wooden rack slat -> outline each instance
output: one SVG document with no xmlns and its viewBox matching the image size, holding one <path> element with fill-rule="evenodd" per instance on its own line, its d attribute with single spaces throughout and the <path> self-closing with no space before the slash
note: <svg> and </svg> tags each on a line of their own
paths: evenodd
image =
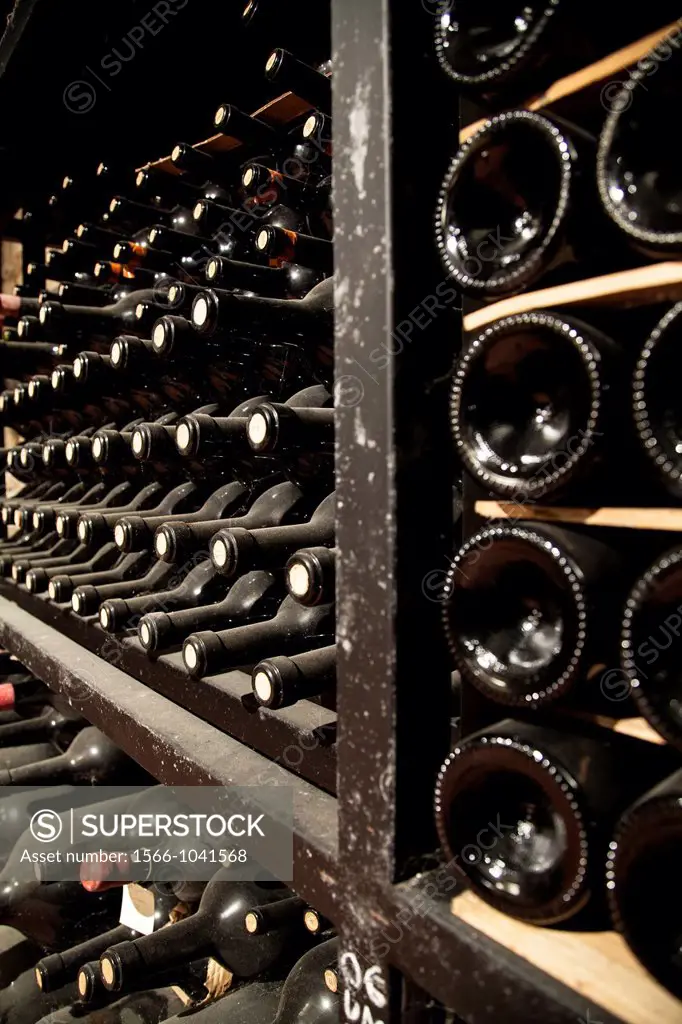
<svg viewBox="0 0 682 1024">
<path fill-rule="evenodd" d="M 539 968 L 629 1024 L 681 1024 L 682 1012 L 679 1002 L 662 988 L 641 966 L 620 936 L 613 932 L 579 932 L 535 927 L 512 919 L 489 906 L 472 893 L 466 892 L 452 900 L 452 913 L 484 934 L 503 945 Z"/>
<path fill-rule="evenodd" d="M 647 530 L 656 530 L 682 532 L 682 508 L 600 508 L 594 509 L 545 506 L 530 504 L 506 503 L 502 501 L 480 500 L 475 503 L 475 512 L 483 518 L 517 520 L 533 520 L 553 522 L 573 523 L 595 526 Z"/>
<path fill-rule="evenodd" d="M 552 84 L 541 94 L 521 105 L 526 109 L 537 111 L 547 107 L 602 81 L 606 81 L 619 72 L 635 64 L 677 27 L 677 23 L 673 23 L 642 38 L 588 66 L 563 77 Z M 486 122 L 484 118 L 462 128 L 460 132 L 460 142 L 464 142 Z"/>
<path fill-rule="evenodd" d="M 478 331 L 489 324 L 505 317 L 540 309 L 571 305 L 643 305 L 667 301 L 673 302 L 682 299 L 682 261 L 658 263 L 533 291 L 522 293 L 481 308 L 464 317 L 465 332 Z"/>
</svg>

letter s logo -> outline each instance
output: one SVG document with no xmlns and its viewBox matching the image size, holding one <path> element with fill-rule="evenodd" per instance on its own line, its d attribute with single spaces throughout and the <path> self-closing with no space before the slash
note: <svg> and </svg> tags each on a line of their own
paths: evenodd
<svg viewBox="0 0 682 1024">
<path fill-rule="evenodd" d="M 44 809 L 34 813 L 30 821 L 29 827 L 32 835 L 38 841 L 44 843 L 52 842 L 60 836 L 63 828 L 63 821 L 56 811 L 48 809 Z"/>
</svg>

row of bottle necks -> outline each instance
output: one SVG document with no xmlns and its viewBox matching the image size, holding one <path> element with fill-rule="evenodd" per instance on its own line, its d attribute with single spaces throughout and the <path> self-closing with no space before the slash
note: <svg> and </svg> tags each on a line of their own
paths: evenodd
<svg viewBox="0 0 682 1024">
<path fill-rule="evenodd" d="M 97 616 L 100 626 L 111 634 L 136 635 L 144 649 L 152 655 L 182 646 L 185 669 L 196 678 L 248 664 L 255 665 L 252 684 L 259 703 L 278 708 L 333 688 L 335 675 L 334 620 L 335 560 L 335 495 L 322 498 L 305 492 L 294 483 L 273 476 L 247 487 L 235 481 L 217 489 L 202 504 L 200 488 L 188 482 L 166 490 L 159 482 L 134 490 L 130 485 L 114 486 L 100 502 L 88 502 L 86 484 L 77 485 L 83 497 L 72 505 L 53 496 L 26 496 L 2 507 L 27 524 L 16 538 L 0 545 L 0 563 L 4 573 L 33 593 L 42 593 L 81 616 Z M 64 500 L 74 488 L 61 492 Z"/>
<path fill-rule="evenodd" d="M 28 283 L 42 284 L 46 276 L 60 279 L 65 271 L 92 269 L 97 261 L 120 257 L 117 245 L 134 267 L 141 263 L 143 272 L 166 270 L 177 265 L 178 273 L 191 276 L 204 254 L 235 256 L 247 254 L 265 265 L 292 255 L 292 241 L 267 231 L 269 226 L 318 237 L 307 244 L 325 267 L 332 261 L 323 242 L 331 237 L 331 160 L 330 79 L 280 49 L 270 56 L 267 67 L 306 85 L 306 100 L 299 103 L 300 113 L 288 124 L 274 126 L 261 117 L 251 116 L 229 103 L 222 103 L 214 115 L 215 129 L 239 145 L 209 153 L 181 142 L 174 147 L 167 172 L 153 166 L 137 172 L 122 164 L 100 163 L 94 176 L 77 179 L 67 175 L 43 208 L 38 205 L 25 212 L 16 229 L 35 248 L 40 238 L 53 244 L 71 232 L 61 249 L 50 252 L 46 266 L 30 266 Z"/>
</svg>

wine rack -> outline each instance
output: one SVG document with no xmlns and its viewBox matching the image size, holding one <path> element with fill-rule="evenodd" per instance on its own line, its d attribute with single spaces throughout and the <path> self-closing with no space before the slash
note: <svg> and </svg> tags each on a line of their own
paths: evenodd
<svg viewBox="0 0 682 1024">
<path fill-rule="evenodd" d="M 341 1015 L 351 1024 L 362 1014 L 362 1024 L 458 1019 L 470 1024 L 522 1021 L 526 1024 L 642 1024 L 651 1019 L 673 1024 L 680 1006 L 646 975 L 616 936 L 542 931 L 504 917 L 461 888 L 443 869 L 433 817 L 433 780 L 453 744 L 453 681 L 434 581 L 441 583 L 462 537 L 492 518 L 510 516 L 618 526 L 617 512 L 641 529 L 682 530 L 678 509 L 614 510 L 506 507 L 465 484 L 462 521 L 448 407 L 450 380 L 463 335 L 509 314 L 547 307 L 682 299 L 682 263 L 668 262 L 527 292 L 479 309 L 460 308 L 433 243 L 433 211 L 443 175 L 462 133 L 456 95 L 446 88 L 433 52 L 434 4 L 387 5 L 379 0 L 332 0 L 334 56 L 335 386 L 348 399 L 336 405 L 337 581 L 337 667 L 336 708 L 305 700 L 276 712 L 253 705 L 249 675 L 236 670 L 193 683 L 175 653 L 150 660 L 133 640 L 119 643 L 113 663 L 107 633 L 22 588 L 0 582 L 0 643 L 163 784 L 247 785 L 257 780 L 294 789 L 294 889 L 339 928 L 348 998 Z M 529 109 L 545 108 L 622 70 L 663 36 L 663 30 L 562 81 L 528 104 Z M 463 683 L 461 732 L 464 736 L 504 715 Z M 282 126 L 308 109 L 290 93 L 255 111 L 266 122 Z M 201 153 L 229 152 L 235 141 L 219 134 L 196 144 Z M 657 743 L 661 738 L 627 720 L 600 723 Z M 147 166 L 172 173 L 168 156 Z"/>
</svg>

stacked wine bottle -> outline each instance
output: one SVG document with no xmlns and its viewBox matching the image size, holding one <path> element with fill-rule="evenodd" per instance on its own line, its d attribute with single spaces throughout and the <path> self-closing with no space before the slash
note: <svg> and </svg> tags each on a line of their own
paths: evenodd
<svg viewBox="0 0 682 1024">
<path fill-rule="evenodd" d="M 252 665 L 254 698 L 265 707 L 280 708 L 331 689 L 335 678 L 334 566 L 333 253 L 331 207 L 331 86 L 327 65 L 309 66 L 286 49 L 275 48 L 265 58 L 265 75 L 286 97 L 285 114 L 276 100 L 257 117 L 222 102 L 214 116 L 216 139 L 206 148 L 177 143 L 169 159 L 139 170 L 102 162 L 90 178 L 66 177 L 44 208 L 24 212 L 24 230 L 52 244 L 70 230 L 60 248 L 48 248 L 45 264 L 27 263 L 24 284 L 3 299 L 5 336 L 1 349 L 7 388 L 0 397 L 2 421 L 20 439 L 3 453 L 19 492 L 2 500 L 1 572 L 9 581 L 118 637 L 135 637 L 150 656 L 181 650 L 187 674 L 198 678 Z M 311 21 L 306 54 L 325 51 Z M 243 14 L 249 23 L 259 16 L 255 2 Z"/>
<path fill-rule="evenodd" d="M 150 777 L 101 733 L 75 714 L 9 654 L 1 652 L 0 661 L 0 779 L 5 787 L 0 794 L 3 841 L 0 857 L 0 1015 L 10 1024 L 34 1024 L 42 1020 L 137 1021 L 158 1024 L 190 1006 L 207 1006 L 198 1013 L 203 1021 L 257 1021 L 263 1024 L 302 1024 L 312 1018 L 332 1024 L 338 1017 L 337 941 L 332 923 L 284 885 L 261 871 L 262 881 L 235 881 L 231 866 L 204 870 L 209 882 L 159 880 L 165 869 L 131 858 L 100 857 L 71 842 L 70 830 L 64 827 L 50 845 L 51 864 L 68 854 L 80 858 L 80 881 L 54 881 L 39 859 L 26 871 L 27 850 L 37 847 L 32 822 L 46 804 L 67 822 L 72 810 L 101 815 L 140 812 L 140 799 L 162 792 Z M 98 785 L 122 787 L 112 799 L 110 788 L 98 799 Z"/>
<path fill-rule="evenodd" d="M 451 389 L 452 440 L 465 472 L 465 537 L 447 575 L 442 608 L 446 637 L 463 686 L 462 739 L 444 763 L 436 785 L 436 824 L 451 871 L 497 909 L 534 924 L 608 927 L 609 916 L 651 974 L 682 999 L 678 925 L 680 905 L 665 883 L 673 859 L 682 852 L 680 638 L 682 634 L 682 545 L 658 513 L 682 497 L 682 425 L 676 388 L 682 305 L 661 304 L 666 293 L 645 293 L 639 304 L 613 287 L 599 305 L 572 306 L 581 288 L 554 292 L 558 307 L 530 301 L 485 312 L 484 304 L 536 289 L 571 283 L 682 255 L 679 196 L 682 188 L 664 128 L 668 108 L 680 98 L 680 24 L 622 78 L 621 89 L 601 90 L 602 107 L 584 92 L 555 105 L 505 110 L 537 94 L 551 81 L 679 17 L 674 5 L 654 3 L 627 23 L 609 18 L 607 36 L 584 32 L 585 5 L 557 2 L 515 18 L 499 9 L 443 5 L 437 18 L 436 50 L 443 69 L 469 97 L 483 122 L 467 130 L 437 197 L 436 238 L 445 272 L 457 283 L 482 329 L 471 331 L 457 360 Z M 645 718 L 654 742 L 606 726 L 604 719 Z"/>
</svg>

